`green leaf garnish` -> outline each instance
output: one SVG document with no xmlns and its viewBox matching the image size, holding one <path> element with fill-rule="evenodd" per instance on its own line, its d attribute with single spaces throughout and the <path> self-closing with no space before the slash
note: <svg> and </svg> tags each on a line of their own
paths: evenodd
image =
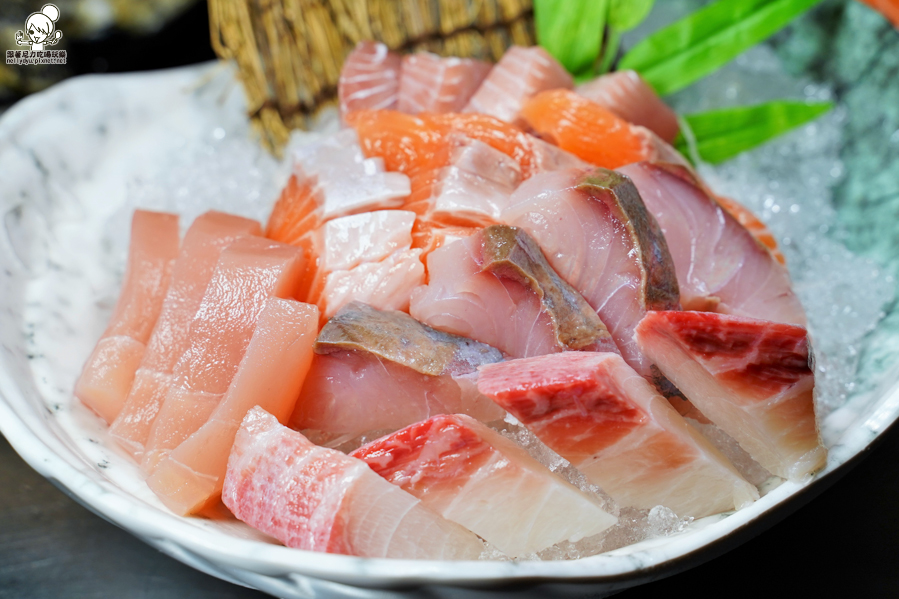
<svg viewBox="0 0 899 599">
<path fill-rule="evenodd" d="M 665 95 L 683 88 L 727 63 L 745 50 L 769 37 L 822 0 L 720 0 L 654 33 L 636 45 L 621 60 L 619 68 L 636 70 L 651 84 L 660 95 Z"/>
<path fill-rule="evenodd" d="M 814 119 L 833 108 L 833 102 L 809 102 L 786 100 L 781 100 L 750 106 L 722 109 L 683 116 L 691 131 L 695 146 L 689 143 L 681 133 L 675 141 L 675 146 L 685 155 L 689 155 L 692 148 L 704 161 L 714 164 L 720 163 Z"/>
<path fill-rule="evenodd" d="M 609 5 L 608 18 L 608 25 L 620 33 L 628 31 L 634 28 L 642 22 L 649 14 L 654 4 L 655 0 L 611 0 Z"/>
<path fill-rule="evenodd" d="M 559 61 L 570 73 L 579 74 L 591 72 L 600 52 L 610 0 L 534 0 L 535 25 L 538 43 Z"/>
</svg>

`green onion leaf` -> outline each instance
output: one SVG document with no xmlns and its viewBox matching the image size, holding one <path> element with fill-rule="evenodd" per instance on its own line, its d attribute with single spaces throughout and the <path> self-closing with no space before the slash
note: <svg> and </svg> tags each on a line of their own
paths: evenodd
<svg viewBox="0 0 899 599">
<path fill-rule="evenodd" d="M 623 57 L 618 68 L 637 70 L 661 96 L 681 89 L 722 66 L 750 47 L 766 39 L 822 0 L 720 0 L 656 32 L 640 42 Z"/>
<path fill-rule="evenodd" d="M 534 0 L 535 25 L 538 43 L 559 61 L 570 73 L 581 74 L 591 72 L 600 53 L 609 5 L 609 0 Z"/>
<path fill-rule="evenodd" d="M 682 133 L 675 141 L 675 146 L 685 155 L 689 155 L 690 145 L 703 160 L 713 164 L 718 164 L 816 118 L 834 107 L 832 102 L 810 102 L 781 100 L 750 106 L 722 109 L 683 116 L 691 131 L 695 145 L 689 144 Z"/>
<path fill-rule="evenodd" d="M 649 14 L 654 4 L 654 0 L 611 0 L 609 6 L 608 21 L 608 25 L 620 33 L 628 31 L 639 25 Z"/>
</svg>

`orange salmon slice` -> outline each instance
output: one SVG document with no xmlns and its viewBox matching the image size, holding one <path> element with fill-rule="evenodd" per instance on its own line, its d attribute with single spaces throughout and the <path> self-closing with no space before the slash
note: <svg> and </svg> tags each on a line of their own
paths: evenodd
<svg viewBox="0 0 899 599">
<path fill-rule="evenodd" d="M 130 248 L 122 289 L 108 326 L 88 360 L 75 386 L 74 395 L 108 423 L 112 423 L 123 407 L 133 384 L 135 374 L 144 355 L 147 343 L 161 311 L 171 277 L 172 267 L 179 250 L 178 215 L 136 209 L 132 220 Z"/>
</svg>

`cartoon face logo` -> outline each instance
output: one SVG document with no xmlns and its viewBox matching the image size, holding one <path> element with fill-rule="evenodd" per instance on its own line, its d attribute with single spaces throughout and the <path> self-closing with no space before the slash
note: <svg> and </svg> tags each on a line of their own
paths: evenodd
<svg viewBox="0 0 899 599">
<path fill-rule="evenodd" d="M 42 7 L 41 11 L 31 14 L 26 21 L 25 31 L 16 31 L 16 44 L 21 45 L 30 45 L 33 51 L 42 51 L 45 45 L 54 45 L 62 38 L 62 32 L 55 30 L 55 22 L 59 19 L 60 11 L 54 4 L 47 4 Z"/>
</svg>

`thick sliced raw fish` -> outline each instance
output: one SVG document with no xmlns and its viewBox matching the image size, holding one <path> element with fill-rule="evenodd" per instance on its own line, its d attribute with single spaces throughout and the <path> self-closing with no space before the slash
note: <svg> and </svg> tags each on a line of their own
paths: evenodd
<svg viewBox="0 0 899 599">
<path fill-rule="evenodd" d="M 111 436 L 131 454 L 137 456 L 142 453 L 153 423 L 168 391 L 175 365 L 190 345 L 189 328 L 196 314 L 212 276 L 222 250 L 236 240 L 244 237 L 261 235 L 262 231 L 258 222 L 241 217 L 210 211 L 198 217 L 187 231 L 173 269 L 171 282 L 158 319 L 149 340 L 140 366 L 135 374 L 134 384 L 122 409 L 110 429 Z"/>
<path fill-rule="evenodd" d="M 682 516 L 701 517 L 740 507 L 758 498 L 758 493 L 716 449 L 679 415 L 649 383 L 630 368 L 616 353 L 565 352 L 481 366 L 478 388 L 510 413 L 544 442 L 622 505 L 648 509 L 660 504 Z"/>
<path fill-rule="evenodd" d="M 734 438 L 757 461 L 769 471 L 781 477 L 798 480 L 824 466 L 827 456 L 817 430 L 813 396 L 814 374 L 810 367 L 810 352 L 806 330 L 800 327 L 760 320 L 704 312 L 650 312 L 638 326 L 636 336 L 643 351 L 661 370 L 709 419 Z"/>
<path fill-rule="evenodd" d="M 679 126 L 676 113 L 659 97 L 648 83 L 633 70 L 622 70 L 603 75 L 576 88 L 577 93 L 607 109 L 623 119 L 633 124 L 642 126 L 656 133 L 660 138 L 669 143 L 673 143 L 679 132 Z"/>
<path fill-rule="evenodd" d="M 227 467 L 228 457 L 241 421 L 253 406 L 258 406 L 276 417 L 282 424 L 286 423 L 294 407 L 312 360 L 312 347 L 318 331 L 319 313 L 316 306 L 272 297 L 268 299 L 243 358 L 225 396 L 202 426 L 162 460 L 147 481 L 148 485 L 172 511 L 180 515 L 196 513 L 219 500 Z"/>
<path fill-rule="evenodd" d="M 520 229 L 506 225 L 494 225 L 470 237 L 432 252 L 428 259 L 429 284 L 415 290 L 410 305 L 410 315 L 429 326 L 491 345 L 514 357 L 524 357 L 568 350 L 616 351 L 610 334 L 588 302 L 554 271 L 533 239 Z"/>
<path fill-rule="evenodd" d="M 412 114 L 423 112 L 435 113 L 458 112 L 464 108 L 475 91 L 480 85 L 491 69 L 491 65 L 483 61 L 467 58 L 450 57 L 442 58 L 427 51 L 403 56 L 399 88 L 398 110 Z"/>
<path fill-rule="evenodd" d="M 403 249 L 395 252 L 378 262 L 366 262 L 348 270 L 334 271 L 326 275 L 319 304 L 324 317 L 331 317 L 352 301 L 359 301 L 367 303 L 381 310 L 408 310 L 411 293 L 415 288 L 424 283 L 424 267 L 420 259 L 421 249 Z"/>
<path fill-rule="evenodd" d="M 226 393 L 250 342 L 259 317 L 270 297 L 292 297 L 304 270 L 302 249 L 259 237 L 248 237 L 234 242 L 222 252 L 213 275 L 188 332 L 189 346 L 173 368 L 172 380 L 148 438 L 142 464 L 147 471 L 152 471 L 160 459 L 203 425 Z"/>
<path fill-rule="evenodd" d="M 489 399 L 478 393 L 471 382 L 477 375 L 477 366 L 501 360 L 503 355 L 496 349 L 475 341 L 431 329 L 404 313 L 379 311 L 357 301 L 348 305 L 324 326 L 316 343 L 316 355 L 291 421 L 293 427 L 351 436 L 374 430 L 394 430 L 439 413 L 465 413 L 485 422 L 501 418 L 503 414 Z"/>
<path fill-rule="evenodd" d="M 395 109 L 397 105 L 402 61 L 400 55 L 391 51 L 382 43 L 371 41 L 361 41 L 345 60 L 338 81 L 338 92 L 340 111 L 342 116 L 359 109 Z"/>
<path fill-rule="evenodd" d="M 350 455 L 364 461 L 378 474 L 421 500 L 424 505 L 449 520 L 463 525 L 511 557 L 537 552 L 563 540 L 575 541 L 599 533 L 616 523 L 617 519 L 603 510 L 594 499 L 552 473 L 515 444 L 479 422 L 463 415 L 439 415 L 360 447 Z"/>
<path fill-rule="evenodd" d="M 611 333 L 625 360 L 643 376 L 652 376 L 650 365 L 641 354 L 633 339 L 633 331 L 647 310 L 678 309 L 678 290 L 674 267 L 662 233 L 654 219 L 647 211 L 635 187 L 625 176 L 603 169 L 573 169 L 539 174 L 524 182 L 513 194 L 511 207 L 502 214 L 503 221 L 521 228 L 534 238 L 554 270 L 588 301 Z"/>
<path fill-rule="evenodd" d="M 780 251 L 776 239 L 770 230 L 758 217 L 742 204 L 731 198 L 719 195 L 712 195 L 718 204 L 728 212 L 756 238 L 760 242 L 767 248 L 779 263 L 785 265 L 786 261 L 784 256 Z"/>
<path fill-rule="evenodd" d="M 575 168 L 591 168 L 590 164 L 575 155 L 536 137 L 530 135 L 530 139 L 533 149 L 534 154 L 533 163 L 533 174 L 537 173 Z"/>
<path fill-rule="evenodd" d="M 135 209 L 132 221 L 129 254 L 120 295 L 108 325 L 75 384 L 74 395 L 108 423 L 112 423 L 124 405 L 133 384 L 135 373 L 140 365 L 146 346 L 160 313 L 170 283 L 173 264 L 178 254 L 179 246 L 178 215 Z"/>
<path fill-rule="evenodd" d="M 653 214 L 664 232 L 676 269 L 682 306 L 686 309 L 720 312 L 804 326 L 806 322 L 804 311 L 792 288 L 788 272 L 754 236 L 696 184 L 689 172 L 677 166 L 646 163 L 639 163 L 619 169 L 634 182 L 649 211 Z"/>
<path fill-rule="evenodd" d="M 240 519 L 293 548 L 367 557 L 438 559 L 477 559 L 485 547 L 475 535 L 456 524 L 448 521 L 423 506 L 419 500 L 377 475 L 363 462 L 336 451 L 314 445 L 301 434 L 281 425 L 276 418 L 259 408 L 253 408 L 242 421 L 230 456 L 222 496 L 225 505 Z"/>
<path fill-rule="evenodd" d="M 511 123 L 516 119 L 523 104 L 527 99 L 538 92 L 560 88 L 573 89 L 573 80 L 564 67 L 540 46 L 526 47 L 512 46 L 508 49 L 474 94 L 464 111 L 486 114 Z"/>
</svg>

